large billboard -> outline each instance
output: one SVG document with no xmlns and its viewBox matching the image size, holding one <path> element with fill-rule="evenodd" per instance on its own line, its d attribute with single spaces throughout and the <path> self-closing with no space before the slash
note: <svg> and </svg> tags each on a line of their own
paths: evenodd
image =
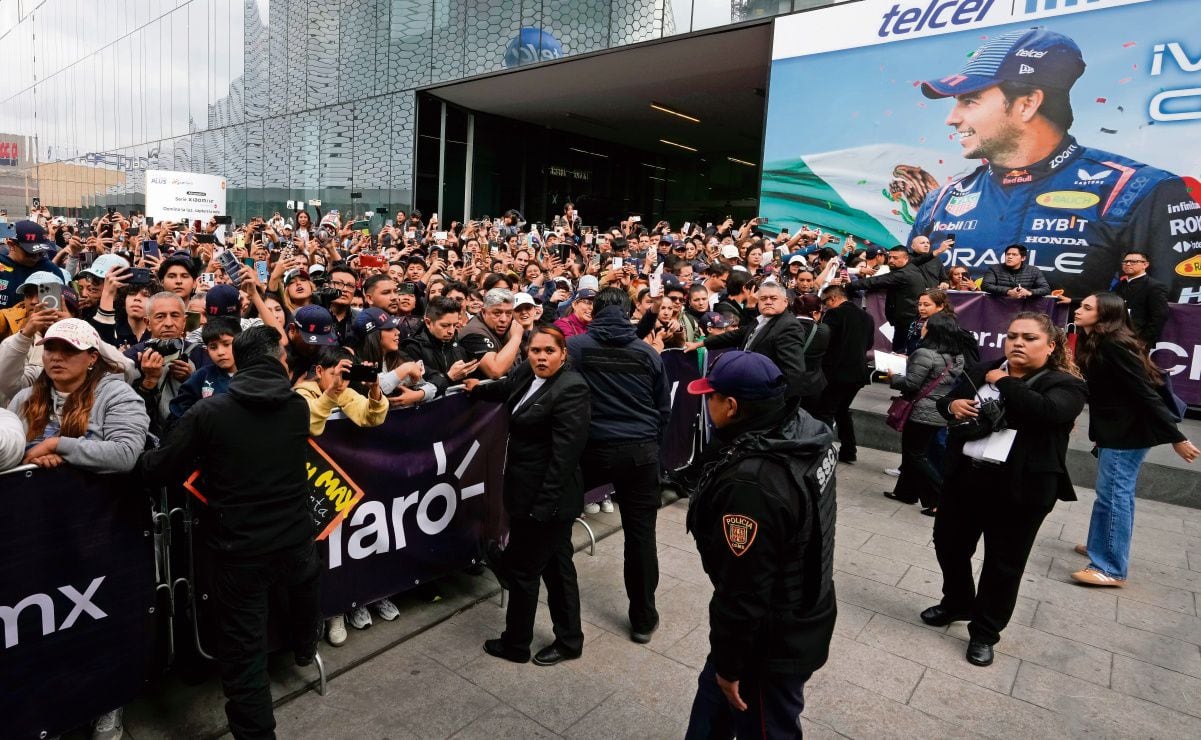
<svg viewBox="0 0 1201 740">
<path fill-rule="evenodd" d="M 945 256 L 981 275 L 1010 244 L 1023 244 L 1051 282 L 1074 297 L 1111 287 L 1125 249 L 1145 249 L 1151 253 L 1151 274 L 1169 285 L 1173 301 L 1201 303 L 1201 88 L 1201 15 L 1194 0 L 863 0 L 776 20 L 765 142 L 760 211 L 774 229 L 811 226 L 887 247 L 926 234 L 937 244 L 954 234 L 956 246 Z"/>
<path fill-rule="evenodd" d="M 187 172 L 146 170 L 146 205 L 145 214 L 159 221 L 170 221 L 175 222 L 197 220 L 206 221 L 213 216 L 226 214 L 227 181 L 221 176 Z"/>
</svg>

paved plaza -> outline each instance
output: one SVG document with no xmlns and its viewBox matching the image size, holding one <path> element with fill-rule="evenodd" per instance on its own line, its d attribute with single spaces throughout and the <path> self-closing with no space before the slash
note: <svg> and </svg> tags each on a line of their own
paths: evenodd
<svg viewBox="0 0 1201 740">
<path fill-rule="evenodd" d="M 1067 575 L 1083 563 L 1071 548 L 1086 532 L 1092 491 L 1080 489 L 1080 502 L 1059 505 L 1045 523 L 1028 566 L 1017 609 L 990 668 L 977 668 L 965 662 L 966 627 L 932 628 L 921 624 L 917 614 L 939 597 L 940 579 L 931 542 L 931 518 L 880 496 L 894 481 L 881 472 L 898 461 L 894 454 L 861 448 L 859 464 L 839 467 L 839 523 L 836 560 L 839 615 L 830 661 L 806 686 L 805 733 L 810 738 L 1095 737 L 1198 738 L 1201 729 L 1201 511 L 1155 502 L 1139 502 L 1130 585 L 1118 590 L 1092 590 L 1070 583 Z M 686 502 L 677 502 L 659 514 L 661 627 L 648 646 L 628 640 L 621 572 L 622 535 L 619 529 L 598 542 L 595 556 L 577 553 L 586 642 L 583 658 L 549 668 L 508 663 L 483 654 L 481 643 L 500 632 L 504 614 L 493 582 L 478 577 L 440 604 L 402 604 L 403 619 L 352 634 L 346 648 L 321 650 L 337 671 L 324 698 L 302 684 L 312 676 L 274 660 L 275 695 L 290 697 L 276 709 L 280 738 L 677 738 L 683 735 L 698 672 L 707 652 L 707 604 L 711 590 L 684 524 Z M 132 706 L 126 732 L 136 738 L 212 734 L 222 726 L 218 690 L 211 679 L 205 686 Z M 551 641 L 549 617 L 542 609 L 534 649 Z M 603 516 L 588 518 L 609 531 L 613 521 Z M 184 696 L 198 700 L 184 710 Z M 343 666 L 359 650 L 354 667 Z"/>
</svg>

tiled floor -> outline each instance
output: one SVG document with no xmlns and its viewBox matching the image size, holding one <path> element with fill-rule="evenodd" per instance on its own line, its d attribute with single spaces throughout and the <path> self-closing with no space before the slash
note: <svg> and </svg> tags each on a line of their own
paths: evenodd
<svg viewBox="0 0 1201 740">
<path fill-rule="evenodd" d="M 917 614 L 940 596 L 940 578 L 930 539 L 932 520 L 880 494 L 894 482 L 880 471 L 897 463 L 894 455 L 862 449 L 858 465 L 838 467 L 840 508 L 836 558 L 839 619 L 829 662 L 807 685 L 805 727 L 808 737 L 906 738 L 1071 736 L 1201 738 L 1201 511 L 1139 501 L 1130 586 L 1119 590 L 1093 591 L 1071 583 L 1068 574 L 1084 563 L 1071 549 L 1087 530 L 1092 491 L 1080 490 L 1081 502 L 1059 505 L 1046 521 L 1027 568 L 1018 607 L 990 668 L 977 668 L 965 662 L 966 632 L 962 622 L 946 629 L 923 626 Z M 629 642 L 621 575 L 622 536 L 619 531 L 598 544 L 595 556 L 577 554 L 586 641 L 583 658 L 551 668 L 511 664 L 483 654 L 481 642 L 499 634 L 504 619 L 499 597 L 486 600 L 334 678 L 326 697 L 306 692 L 276 708 L 280 737 L 363 738 L 677 738 L 683 735 L 699 669 L 707 653 L 707 603 L 711 589 L 683 527 L 685 502 L 661 510 L 659 526 L 661 580 L 658 598 L 663 624 L 648 646 Z M 549 618 L 542 609 L 534 648 L 551 641 Z"/>
</svg>

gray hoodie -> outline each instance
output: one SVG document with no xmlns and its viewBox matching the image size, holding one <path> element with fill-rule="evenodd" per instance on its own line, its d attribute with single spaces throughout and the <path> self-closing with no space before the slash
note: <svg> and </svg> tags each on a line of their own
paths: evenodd
<svg viewBox="0 0 1201 740">
<path fill-rule="evenodd" d="M 107 374 L 98 383 L 85 437 L 79 438 L 60 438 L 57 453 L 69 464 L 80 469 L 98 473 L 118 473 L 132 470 L 145 445 L 149 420 L 143 400 L 124 380 L 122 374 Z M 20 415 L 22 406 L 32 393 L 32 388 L 25 388 L 18 393 L 9 405 L 9 410 Z M 27 434 L 28 429 L 23 420 L 22 425 Z"/>
</svg>

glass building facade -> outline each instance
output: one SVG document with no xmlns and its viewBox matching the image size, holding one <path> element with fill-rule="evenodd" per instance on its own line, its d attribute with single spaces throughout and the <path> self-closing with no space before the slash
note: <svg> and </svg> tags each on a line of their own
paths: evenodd
<svg viewBox="0 0 1201 740">
<path fill-rule="evenodd" d="M 0 0 L 0 39 L 7 68 L 0 85 L 0 206 L 19 214 L 37 197 L 56 212 L 87 216 L 111 205 L 127 209 L 144 203 L 145 169 L 177 170 L 217 174 L 227 178 L 229 212 L 238 220 L 281 209 L 287 200 L 321 199 L 324 208 L 407 207 L 415 201 L 419 89 L 512 67 L 741 22 L 828 3 L 816 0 L 491 0 Z"/>
</svg>

